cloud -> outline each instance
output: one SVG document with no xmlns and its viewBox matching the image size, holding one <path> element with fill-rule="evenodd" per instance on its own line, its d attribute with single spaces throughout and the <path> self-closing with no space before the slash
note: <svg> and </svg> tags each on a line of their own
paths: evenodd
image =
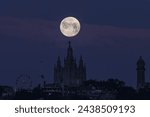
<svg viewBox="0 0 150 117">
<path fill-rule="evenodd" d="M 80 37 L 83 43 L 85 43 L 89 45 L 98 46 L 106 46 L 127 48 L 127 46 L 132 47 L 136 47 L 140 45 L 145 46 L 150 42 L 150 29 L 138 28 L 129 28 L 123 27 L 109 26 L 103 25 L 105 26 L 97 25 L 92 25 L 86 24 L 82 26 L 81 37 Z"/>
<path fill-rule="evenodd" d="M 80 34 L 76 37 L 74 38 L 77 38 L 76 41 L 78 44 L 85 45 L 95 46 L 96 44 L 97 46 L 104 45 L 117 46 L 117 45 L 132 44 L 136 42 L 142 41 L 143 42 L 149 42 L 150 38 L 150 29 L 138 28 L 131 28 L 119 27 L 108 25 L 99 25 L 85 24 L 81 24 L 81 30 Z M 34 40 L 38 41 L 60 43 L 65 40 L 61 39 L 62 38 L 66 38 L 60 33 L 59 28 L 59 22 L 49 21 L 50 20 L 32 19 L 26 19 L 14 17 L 0 17 L 0 35 L 6 35 L 10 37 L 16 37 L 22 39 Z"/>
<path fill-rule="evenodd" d="M 42 40 L 53 37 L 55 35 L 56 25 L 57 25 L 56 22 L 48 21 L 49 20 L 32 19 L 27 19 L 11 17 L 0 17 L 0 34 L 2 35 L 6 35 L 12 37 L 14 36 L 15 37 L 30 39 L 44 39 Z"/>
</svg>

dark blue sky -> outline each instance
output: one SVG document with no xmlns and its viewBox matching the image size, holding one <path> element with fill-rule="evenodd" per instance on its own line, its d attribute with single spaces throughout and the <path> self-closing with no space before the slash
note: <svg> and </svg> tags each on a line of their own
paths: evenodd
<svg viewBox="0 0 150 117">
<path fill-rule="evenodd" d="M 53 77 L 53 67 L 58 55 L 61 55 L 62 61 L 66 52 L 68 38 L 64 37 L 59 30 L 59 24 L 62 19 L 67 16 L 73 16 L 78 18 L 81 23 L 81 33 L 76 37 L 71 39 L 74 50 L 74 54 L 78 60 L 81 53 L 87 65 L 87 75 L 88 79 L 99 79 L 97 80 L 112 78 L 117 78 L 123 80 L 128 84 L 134 86 L 136 82 L 136 62 L 140 55 L 142 55 L 146 63 L 146 80 L 149 81 L 150 77 L 150 37 L 150 0 L 76 0 L 6 0 L 0 0 L 0 55 L 0 84 L 4 84 L 15 85 L 15 80 L 18 75 L 26 73 L 30 75 L 35 82 L 40 82 L 40 73 L 44 74 L 48 82 L 52 81 Z"/>
</svg>

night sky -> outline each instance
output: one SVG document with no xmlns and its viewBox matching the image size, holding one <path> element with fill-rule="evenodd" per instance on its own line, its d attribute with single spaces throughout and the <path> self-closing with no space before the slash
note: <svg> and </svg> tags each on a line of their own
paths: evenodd
<svg viewBox="0 0 150 117">
<path fill-rule="evenodd" d="M 62 62 L 66 54 L 66 50 L 68 46 L 68 41 L 71 41 L 74 51 L 74 55 L 78 61 L 80 55 L 82 55 L 87 67 L 87 79 L 105 80 L 109 78 L 117 78 L 126 82 L 128 85 L 135 86 L 136 82 L 136 63 L 140 55 L 141 57 L 142 55 L 146 63 L 146 80 L 150 81 L 150 0 L 0 0 L 0 85 L 10 85 L 15 86 L 16 78 L 21 74 L 29 74 L 32 78 L 35 84 L 40 82 L 40 74 L 44 74 L 44 75 L 48 83 L 53 81 L 53 71 L 54 63 L 56 63 L 57 57 L 60 54 Z M 62 19 L 68 16 L 74 16 L 81 22 L 81 31 L 76 37 L 68 38 L 62 35 L 59 29 L 59 26 Z"/>
</svg>

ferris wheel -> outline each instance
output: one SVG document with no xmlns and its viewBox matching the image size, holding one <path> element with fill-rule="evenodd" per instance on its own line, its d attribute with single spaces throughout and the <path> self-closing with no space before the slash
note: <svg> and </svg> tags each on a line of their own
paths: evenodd
<svg viewBox="0 0 150 117">
<path fill-rule="evenodd" d="M 20 75 L 18 78 L 17 76 L 16 83 L 16 89 L 19 90 L 30 90 L 32 87 L 32 81 L 29 75 L 25 74 Z"/>
</svg>

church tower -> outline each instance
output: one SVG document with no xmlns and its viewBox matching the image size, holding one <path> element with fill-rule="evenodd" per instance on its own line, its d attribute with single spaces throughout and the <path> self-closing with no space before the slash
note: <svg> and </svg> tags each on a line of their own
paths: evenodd
<svg viewBox="0 0 150 117">
<path fill-rule="evenodd" d="M 137 70 L 136 68 L 137 72 L 137 89 L 143 88 L 145 84 L 145 63 L 141 55 L 139 59 L 137 62 Z"/>
<path fill-rule="evenodd" d="M 54 83 L 60 85 L 71 86 L 71 87 L 74 86 L 78 86 L 82 84 L 86 79 L 86 69 L 81 55 L 79 62 L 79 65 L 77 65 L 76 60 L 73 55 L 73 50 L 71 46 L 71 42 L 69 42 L 69 45 L 67 51 L 67 55 L 64 60 L 64 64 L 62 67 L 60 57 L 58 57 L 57 63 L 54 67 Z"/>
</svg>

